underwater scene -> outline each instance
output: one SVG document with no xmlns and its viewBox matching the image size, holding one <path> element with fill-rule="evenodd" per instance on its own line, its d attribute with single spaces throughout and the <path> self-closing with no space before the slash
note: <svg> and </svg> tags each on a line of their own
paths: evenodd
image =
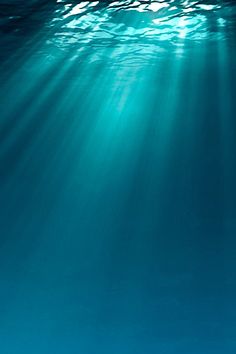
<svg viewBox="0 0 236 354">
<path fill-rule="evenodd" d="M 128 0 L 120 1 L 98 0 L 94 1 L 56 0 L 0 0 L 0 354 L 236 354 L 236 2 L 232 0 Z"/>
</svg>

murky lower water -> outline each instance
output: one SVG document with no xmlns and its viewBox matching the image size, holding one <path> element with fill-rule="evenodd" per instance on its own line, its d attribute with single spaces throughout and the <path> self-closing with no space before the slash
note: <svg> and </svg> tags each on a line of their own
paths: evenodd
<svg viewBox="0 0 236 354">
<path fill-rule="evenodd" d="M 0 0 L 0 91 L 0 336 L 0 354 L 232 354 L 236 352 L 236 85 L 236 5 L 234 1 L 192 1 L 188 0 L 136 1 L 40 1 Z"/>
</svg>

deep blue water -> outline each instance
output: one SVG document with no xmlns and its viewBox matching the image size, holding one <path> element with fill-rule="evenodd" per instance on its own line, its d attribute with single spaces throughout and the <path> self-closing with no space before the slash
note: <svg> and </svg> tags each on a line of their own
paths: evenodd
<svg viewBox="0 0 236 354">
<path fill-rule="evenodd" d="M 0 0 L 0 115 L 0 354 L 236 354 L 236 77 L 236 6 L 234 1 L 129 1 L 40 1 Z"/>
</svg>

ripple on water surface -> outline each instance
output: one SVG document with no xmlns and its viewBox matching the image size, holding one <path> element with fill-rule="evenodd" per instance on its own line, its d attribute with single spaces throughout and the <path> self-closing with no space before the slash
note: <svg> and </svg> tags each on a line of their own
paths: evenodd
<svg viewBox="0 0 236 354">
<path fill-rule="evenodd" d="M 23 41 L 25 46 L 32 46 L 32 34 L 34 34 L 34 51 L 37 44 L 39 50 L 47 52 L 51 47 L 63 51 L 73 48 L 73 55 L 77 55 L 86 48 L 96 49 L 96 57 L 107 56 L 121 60 L 130 56 L 143 59 L 171 49 L 180 54 L 196 45 L 231 39 L 233 44 L 236 8 L 234 2 L 226 1 L 212 1 L 180 0 L 152 1 L 148 0 L 136 1 L 127 0 L 123 1 L 66 1 L 62 0 L 41 2 L 35 1 L 22 4 L 17 0 L 13 0 L 1 6 L 1 28 L 5 35 L 3 44 L 8 51 L 11 44 L 16 42 L 16 38 Z M 19 47 L 23 46 L 17 40 Z"/>
</svg>

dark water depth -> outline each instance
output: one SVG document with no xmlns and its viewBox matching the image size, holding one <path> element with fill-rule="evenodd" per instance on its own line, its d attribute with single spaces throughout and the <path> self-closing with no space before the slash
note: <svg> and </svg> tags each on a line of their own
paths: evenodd
<svg viewBox="0 0 236 354">
<path fill-rule="evenodd" d="M 234 1 L 77 1 L 40 1 L 0 0 L 0 267 L 0 354 L 236 354 L 236 186 L 236 5 Z"/>
</svg>

